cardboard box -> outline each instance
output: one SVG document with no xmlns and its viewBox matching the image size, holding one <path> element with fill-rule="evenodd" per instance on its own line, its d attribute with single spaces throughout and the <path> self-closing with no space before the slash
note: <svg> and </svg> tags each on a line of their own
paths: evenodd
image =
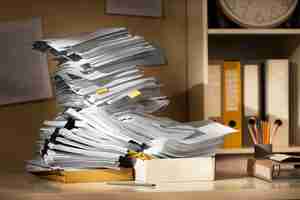
<svg viewBox="0 0 300 200">
<path fill-rule="evenodd" d="M 167 182 L 179 182 L 202 181 L 211 181 L 215 180 L 215 157 L 195 157 L 193 158 L 167 159 L 158 159 L 148 160 L 142 161 L 144 160 L 138 160 L 135 164 L 135 180 L 137 181 L 150 183 Z"/>
</svg>

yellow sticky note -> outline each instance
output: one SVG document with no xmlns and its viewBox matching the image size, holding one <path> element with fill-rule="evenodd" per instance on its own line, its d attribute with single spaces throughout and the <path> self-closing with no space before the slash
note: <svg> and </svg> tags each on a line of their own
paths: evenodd
<svg viewBox="0 0 300 200">
<path fill-rule="evenodd" d="M 153 159 L 153 157 L 149 155 L 142 152 L 129 151 L 128 154 L 129 158 L 134 158 L 144 160 L 149 160 Z"/>
<path fill-rule="evenodd" d="M 96 94 L 101 94 L 105 93 L 109 91 L 108 88 L 101 88 L 96 90 Z"/>
<path fill-rule="evenodd" d="M 131 98 L 134 98 L 142 94 L 141 93 L 139 90 L 134 90 L 132 91 L 127 95 Z"/>
</svg>

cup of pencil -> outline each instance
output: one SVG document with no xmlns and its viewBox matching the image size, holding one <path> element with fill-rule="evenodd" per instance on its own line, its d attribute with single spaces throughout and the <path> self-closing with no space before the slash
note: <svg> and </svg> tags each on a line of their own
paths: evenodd
<svg viewBox="0 0 300 200">
<path fill-rule="evenodd" d="M 254 144 L 254 155 L 256 159 L 262 159 L 266 157 L 268 155 L 272 154 L 272 146 L 275 136 L 276 136 L 279 129 L 282 125 L 283 124 L 281 120 L 280 119 L 276 119 L 272 124 L 271 121 L 267 119 L 263 120 L 260 120 L 254 117 L 251 117 L 248 121 L 248 128 L 250 136 Z"/>
</svg>

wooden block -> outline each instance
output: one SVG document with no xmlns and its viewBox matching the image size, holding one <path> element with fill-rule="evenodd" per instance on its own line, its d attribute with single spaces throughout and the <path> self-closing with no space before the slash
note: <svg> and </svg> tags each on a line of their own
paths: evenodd
<svg viewBox="0 0 300 200">
<path fill-rule="evenodd" d="M 272 161 L 267 159 L 259 160 L 258 160 L 251 158 L 252 159 L 248 159 L 247 171 L 249 176 L 253 176 L 267 181 L 272 181 L 273 179 L 274 165 Z"/>
<path fill-rule="evenodd" d="M 167 159 L 159 159 L 147 160 L 143 161 L 138 159 L 135 165 L 135 177 L 136 181 L 151 183 L 168 182 L 179 182 L 202 181 L 211 181 L 215 180 L 215 157 L 195 157 L 193 158 L 189 158 Z"/>
</svg>

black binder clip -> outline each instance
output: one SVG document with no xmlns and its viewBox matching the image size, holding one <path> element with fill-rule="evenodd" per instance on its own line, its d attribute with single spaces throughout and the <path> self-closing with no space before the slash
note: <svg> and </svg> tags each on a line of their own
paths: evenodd
<svg viewBox="0 0 300 200">
<path fill-rule="evenodd" d="M 133 160 L 126 155 L 127 156 L 121 156 L 119 159 L 120 167 L 129 168 L 133 167 Z"/>
<path fill-rule="evenodd" d="M 49 143 L 54 143 L 54 144 L 56 143 L 56 139 L 59 135 L 59 130 L 61 129 L 57 128 L 56 128 L 54 132 L 52 134 L 49 139 L 46 139 L 43 147 L 40 152 L 42 157 L 47 154 L 47 150 L 49 149 Z"/>
<path fill-rule="evenodd" d="M 69 130 L 73 129 L 74 127 L 75 129 L 75 120 L 73 118 L 69 118 L 67 121 L 66 125 L 63 127 Z"/>
<path fill-rule="evenodd" d="M 66 56 L 67 55 L 67 51 L 57 51 L 56 49 L 52 48 L 51 47 L 49 51 L 52 55 L 57 56 Z"/>
<path fill-rule="evenodd" d="M 129 146 L 128 148 L 133 150 L 137 152 L 142 152 L 146 149 L 149 147 L 147 145 L 143 143 L 142 145 L 135 142 L 136 141 L 130 140 L 129 142 Z"/>
<path fill-rule="evenodd" d="M 50 142 L 51 141 L 47 139 L 47 141 L 46 139 L 43 147 L 40 152 L 41 156 L 42 157 L 43 157 L 47 154 L 47 150 L 50 148 L 48 146 Z"/>
<path fill-rule="evenodd" d="M 83 58 L 82 57 L 74 53 L 68 56 L 72 61 L 79 61 Z"/>
<path fill-rule="evenodd" d="M 63 56 L 57 56 L 59 57 L 54 57 L 56 58 L 52 59 L 58 62 L 58 65 L 61 65 L 69 61 L 69 59 L 67 57 Z"/>
<path fill-rule="evenodd" d="M 52 48 L 46 43 L 48 42 L 42 41 L 37 41 L 33 43 L 32 47 L 35 51 L 36 50 L 43 52 L 46 52 L 50 49 Z"/>
<path fill-rule="evenodd" d="M 127 143 L 129 143 L 128 148 L 129 149 L 133 150 L 137 152 L 141 152 L 143 150 L 142 145 L 139 144 L 132 140 L 131 140 Z"/>
</svg>

